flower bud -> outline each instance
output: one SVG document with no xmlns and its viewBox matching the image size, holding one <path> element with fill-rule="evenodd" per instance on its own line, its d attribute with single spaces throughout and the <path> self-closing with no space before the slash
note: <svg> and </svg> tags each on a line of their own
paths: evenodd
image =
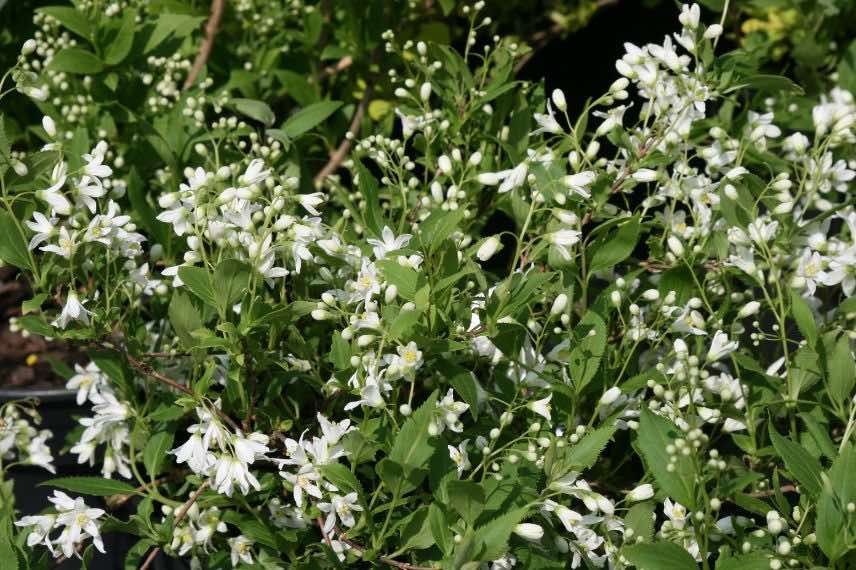
<svg viewBox="0 0 856 570">
<path fill-rule="evenodd" d="M 561 293 L 555 299 L 551 308 L 551 315 L 556 316 L 564 312 L 568 303 L 568 297 L 565 293 Z"/>
<path fill-rule="evenodd" d="M 671 235 L 667 240 L 667 244 L 670 250 L 675 256 L 679 257 L 683 256 L 685 251 L 682 242 L 675 236 Z"/>
<path fill-rule="evenodd" d="M 489 236 L 482 244 L 477 251 L 476 256 L 482 262 L 488 261 L 498 250 L 501 245 L 501 243 L 497 236 Z"/>
<path fill-rule="evenodd" d="M 390 303 L 394 301 L 398 294 L 397 286 L 393 285 L 389 285 L 386 289 L 385 294 L 385 299 L 386 303 Z"/>
<path fill-rule="evenodd" d="M 567 104 L 565 96 L 561 89 L 554 89 L 551 97 L 553 103 L 559 111 L 565 112 L 567 109 Z"/>
<path fill-rule="evenodd" d="M 514 534 L 515 534 L 526 540 L 533 541 L 538 541 L 544 536 L 544 529 L 539 525 L 531 523 L 520 523 L 515 526 L 513 530 Z"/>
<path fill-rule="evenodd" d="M 426 82 L 421 85 L 420 90 L 420 98 L 424 101 L 428 101 L 431 95 L 432 90 L 432 86 L 430 82 Z"/>
<path fill-rule="evenodd" d="M 616 401 L 620 397 L 621 393 L 621 389 L 617 386 L 613 386 L 605 392 L 600 399 L 600 405 L 610 405 Z"/>
<path fill-rule="evenodd" d="M 357 345 L 362 348 L 367 347 L 375 341 L 376 335 L 366 334 L 358 337 L 357 340 Z"/>
<path fill-rule="evenodd" d="M 496 173 L 486 172 L 487 173 L 482 173 L 477 176 L 477 181 L 482 184 L 486 185 L 491 186 L 497 185 L 500 181 L 500 179 Z"/>
<path fill-rule="evenodd" d="M 441 155 L 438 159 L 438 167 L 441 172 L 446 175 L 451 174 L 453 167 L 450 158 L 446 155 Z"/>
<path fill-rule="evenodd" d="M 33 39 L 27 39 L 24 43 L 21 49 L 21 55 L 28 55 L 34 52 L 37 47 L 37 42 Z"/>
<path fill-rule="evenodd" d="M 755 314 L 759 311 L 761 304 L 757 301 L 751 301 L 742 307 L 738 312 L 738 318 L 745 318 L 751 316 Z"/>
<path fill-rule="evenodd" d="M 643 484 L 636 487 L 627 494 L 627 499 L 632 502 L 636 502 L 645 500 L 649 499 L 654 496 L 654 490 L 652 484 Z"/>
<path fill-rule="evenodd" d="M 42 119 L 42 126 L 50 138 L 55 138 L 56 134 L 56 127 L 55 123 L 52 118 L 46 115 Z"/>
</svg>

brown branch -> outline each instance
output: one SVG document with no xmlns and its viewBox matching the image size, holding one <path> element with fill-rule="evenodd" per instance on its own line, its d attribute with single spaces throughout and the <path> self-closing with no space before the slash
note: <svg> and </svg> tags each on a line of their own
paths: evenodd
<svg viewBox="0 0 856 570">
<path fill-rule="evenodd" d="M 348 154 L 353 143 L 353 139 L 358 133 L 365 116 L 366 111 L 373 91 L 371 84 L 366 87 L 362 98 L 356 108 L 346 135 L 337 148 L 330 157 L 328 161 L 313 179 L 314 186 L 318 186 L 330 175 L 337 170 Z"/>
<path fill-rule="evenodd" d="M 193 85 L 202 69 L 206 64 L 212 51 L 214 42 L 224 10 L 225 0 L 212 0 L 209 19 L 206 24 L 205 31 L 205 37 L 194 62 L 187 76 L 183 85 L 183 90 L 186 90 Z"/>
<path fill-rule="evenodd" d="M 126 351 L 125 354 L 128 361 L 131 366 L 142 374 L 192 397 L 196 397 L 194 393 L 189 387 L 183 385 L 155 370 L 149 365 L 136 359 Z M 213 408 L 219 417 L 237 431 L 241 431 L 240 426 L 231 418 L 218 408 Z"/>
<path fill-rule="evenodd" d="M 383 563 L 404 570 L 437 570 L 433 567 L 429 567 L 414 565 L 389 558 L 381 555 L 378 560 Z M 334 526 L 334 530 L 338 536 L 338 540 L 346 544 L 361 554 L 365 552 L 365 547 L 347 538 L 346 533 L 341 530 L 338 526 Z M 328 546 L 332 549 L 332 544 L 331 540 L 323 528 L 323 521 L 321 517 L 317 517 L 315 521 L 324 540 Z"/>
<path fill-rule="evenodd" d="M 210 481 L 205 481 L 190 497 L 186 503 L 180 508 L 173 523 L 173 528 L 176 528 L 186 516 L 189 510 L 203 492 L 207 489 L 210 484 Z M 140 570 L 147 570 L 162 549 L 158 546 L 152 549 L 144 562 L 140 567 Z"/>
<path fill-rule="evenodd" d="M 777 491 L 775 490 L 765 490 L 749 493 L 749 496 L 757 498 L 767 497 L 775 495 Z M 785 484 L 778 489 L 783 493 L 787 493 L 796 492 L 796 487 L 791 484 Z"/>
</svg>

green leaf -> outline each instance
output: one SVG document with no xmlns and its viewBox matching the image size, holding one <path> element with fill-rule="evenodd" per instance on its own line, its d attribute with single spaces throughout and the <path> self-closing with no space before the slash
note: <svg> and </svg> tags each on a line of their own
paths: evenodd
<svg viewBox="0 0 856 570">
<path fill-rule="evenodd" d="M 607 329 L 604 320 L 595 311 L 589 310 L 583 317 L 574 331 L 575 338 L 579 339 L 570 354 L 570 369 L 571 379 L 578 393 L 586 387 L 598 371 L 607 345 Z"/>
<path fill-rule="evenodd" d="M 49 6 L 36 9 L 36 12 L 45 14 L 51 16 L 57 20 L 70 31 L 87 40 L 91 40 L 92 36 L 92 30 L 89 18 L 82 12 L 72 7 L 66 6 Z"/>
<path fill-rule="evenodd" d="M 258 100 L 242 98 L 235 98 L 230 101 L 235 111 L 261 123 L 269 127 L 275 122 L 275 115 L 267 103 Z"/>
<path fill-rule="evenodd" d="M 168 315 L 170 323 L 185 348 L 190 348 L 198 343 L 191 333 L 203 326 L 201 315 L 191 301 L 189 296 L 180 289 L 174 289 L 168 309 Z"/>
<path fill-rule="evenodd" d="M 365 497 L 362 486 L 356 477 L 345 465 L 338 463 L 333 463 L 325 465 L 319 467 L 325 478 L 335 485 L 341 490 L 346 493 L 351 492 L 356 492 L 361 502 L 363 502 Z"/>
<path fill-rule="evenodd" d="M 856 383 L 856 365 L 850 349 L 850 340 L 845 333 L 839 337 L 832 348 L 831 353 L 827 358 L 827 364 L 829 392 L 830 397 L 839 409 L 846 409 Z"/>
<path fill-rule="evenodd" d="M 282 126 L 281 129 L 289 138 L 293 139 L 310 130 L 322 122 L 342 106 L 342 101 L 323 101 L 305 107 L 288 118 Z"/>
<path fill-rule="evenodd" d="M 521 522 L 528 512 L 528 508 L 521 508 L 509 512 L 476 529 L 475 539 L 480 546 L 479 560 L 488 561 L 498 558 L 504 554 L 508 549 L 508 541 L 515 526 Z"/>
<path fill-rule="evenodd" d="M 128 194 L 133 210 L 134 217 L 149 233 L 152 238 L 162 245 L 167 246 L 171 238 L 171 228 L 166 224 L 156 219 L 157 214 L 146 198 L 145 186 L 135 167 L 132 167 L 129 174 L 127 188 Z"/>
<path fill-rule="evenodd" d="M 665 448 L 683 435 L 673 423 L 667 419 L 652 413 L 647 407 L 643 407 L 641 412 L 640 425 L 638 432 L 638 444 L 649 471 L 653 474 L 656 481 L 661 490 L 675 500 L 691 509 L 695 509 L 696 502 L 695 493 L 694 473 L 691 461 L 688 457 L 680 456 L 677 460 L 673 471 L 666 469 L 671 459 Z"/>
<path fill-rule="evenodd" d="M 640 224 L 638 216 L 632 216 L 627 222 L 623 224 L 594 251 L 589 268 L 589 272 L 594 272 L 612 267 L 624 260 L 633 252 L 639 237 L 640 229 Z"/>
<path fill-rule="evenodd" d="M 329 360 L 337 370 L 343 370 L 350 367 L 351 348 L 349 342 L 342 338 L 340 332 L 335 332 L 332 337 L 330 354 L 329 355 Z"/>
<path fill-rule="evenodd" d="M 632 505 L 625 516 L 624 520 L 626 529 L 634 531 L 632 535 L 627 537 L 633 542 L 640 539 L 646 542 L 650 542 L 653 538 L 654 534 L 654 511 L 655 503 L 652 501 L 643 501 Z"/>
<path fill-rule="evenodd" d="M 804 94 L 804 89 L 787 77 L 777 75 L 765 74 L 755 74 L 744 79 L 743 86 L 749 87 L 758 91 L 778 94 L 782 91 L 799 95 Z"/>
<path fill-rule="evenodd" d="M 173 447 L 174 435 L 172 432 L 164 431 L 153 434 L 146 444 L 143 453 L 143 462 L 147 472 L 153 480 L 162 470 L 167 456 L 167 452 Z"/>
<path fill-rule="evenodd" d="M 454 545 L 452 532 L 443 510 L 436 502 L 432 502 L 429 508 L 428 519 L 431 535 L 442 552 L 447 555 L 450 554 Z"/>
<path fill-rule="evenodd" d="M 408 476 L 407 470 L 422 469 L 427 468 L 431 457 L 437 448 L 437 438 L 428 437 L 428 427 L 434 417 L 436 405 L 437 394 L 435 390 L 429 397 L 405 422 L 396 436 L 388 458 L 401 465 L 405 471 L 404 476 Z"/>
<path fill-rule="evenodd" d="M 172 13 L 164 13 L 159 15 L 154 27 L 149 36 L 143 49 L 143 53 L 148 53 L 158 47 L 171 36 L 178 38 L 183 38 L 191 33 L 200 26 L 200 24 L 206 20 L 206 17 Z"/>
<path fill-rule="evenodd" d="M 820 462 L 812 456 L 800 445 L 788 439 L 784 438 L 771 428 L 770 436 L 774 447 L 779 456 L 781 456 L 788 471 L 800 484 L 803 490 L 815 499 L 820 493 L 823 485 L 820 476 L 822 469 Z"/>
<path fill-rule="evenodd" d="M 469 411 L 474 419 L 478 420 L 478 397 L 479 389 L 478 382 L 472 370 L 447 362 L 442 362 L 437 365 L 439 370 L 463 401 L 469 405 Z"/>
<path fill-rule="evenodd" d="M 464 209 L 459 209 L 451 211 L 444 211 L 436 208 L 420 225 L 420 238 L 423 248 L 430 253 L 436 251 L 438 247 L 444 243 L 459 227 L 463 219 L 464 213 Z"/>
<path fill-rule="evenodd" d="M 358 189 L 364 200 L 366 208 L 364 222 L 368 230 L 376 236 L 380 236 L 382 228 L 386 225 L 381 208 L 379 193 L 378 182 L 360 161 L 356 161 L 355 165 L 358 178 Z"/>
<path fill-rule="evenodd" d="M 567 460 L 568 464 L 573 468 L 583 470 L 591 468 L 595 463 L 605 447 L 612 437 L 617 428 L 614 424 L 603 426 L 593 431 L 588 433 L 581 439 L 570 449 Z"/>
<path fill-rule="evenodd" d="M 218 307 L 225 313 L 238 301 L 249 285 L 252 269 L 246 263 L 233 259 L 226 259 L 218 264 L 214 272 L 213 291 Z"/>
<path fill-rule="evenodd" d="M 181 266 L 178 270 L 178 274 L 184 285 L 197 297 L 212 308 L 217 308 L 218 306 L 214 291 L 211 285 L 211 274 L 204 268 L 188 266 Z"/>
<path fill-rule="evenodd" d="M 121 26 L 117 31 L 116 35 L 104 51 L 104 61 L 109 65 L 116 65 L 124 60 L 130 52 L 133 45 L 135 30 L 135 13 L 129 10 L 125 12 Z"/>
<path fill-rule="evenodd" d="M 811 347 L 815 347 L 817 339 L 817 325 L 810 307 L 805 300 L 795 290 L 790 290 L 791 314 L 797 325 L 801 333 Z"/>
<path fill-rule="evenodd" d="M 658 542 L 637 544 L 623 549 L 622 554 L 633 564 L 641 570 L 698 570 L 698 566 L 692 556 L 682 547 L 670 542 Z"/>
<path fill-rule="evenodd" d="M 720 557 L 716 565 L 716 570 L 769 570 L 770 566 L 770 555 L 763 552 L 756 552 L 745 555 Z"/>
<path fill-rule="evenodd" d="M 825 486 L 818 502 L 816 532 L 818 544 L 825 554 L 833 561 L 837 560 L 847 552 L 847 547 L 852 541 L 851 526 L 852 514 L 846 511 L 846 505 L 856 500 L 856 478 L 852 477 L 856 469 L 856 453 L 852 444 L 848 444 L 836 459 L 829 472 L 827 479 L 829 484 Z"/>
<path fill-rule="evenodd" d="M 137 492 L 134 487 L 124 482 L 100 477 L 80 476 L 82 477 L 67 477 L 51 479 L 38 484 L 41 486 L 48 486 L 55 487 L 76 493 L 87 495 L 100 496 L 106 496 L 118 494 L 134 494 Z"/>
<path fill-rule="evenodd" d="M 422 506 L 404 519 L 399 527 L 399 543 L 403 545 L 399 549 L 400 552 L 416 549 L 426 549 L 434 546 L 435 542 L 431 534 L 429 516 L 430 508 L 427 506 Z"/>
<path fill-rule="evenodd" d="M 103 70 L 104 64 L 94 53 L 77 47 L 66 48 L 54 55 L 48 67 L 53 70 L 75 74 L 80 74 L 87 75 L 96 74 Z"/>
<path fill-rule="evenodd" d="M 38 312 L 44 302 L 48 298 L 48 294 L 44 293 L 36 295 L 33 298 L 23 302 L 21 306 L 22 312 L 24 315 L 35 312 Z"/>
<path fill-rule="evenodd" d="M 20 232 L 19 227 L 16 223 L 11 214 L 5 211 L 0 211 L 0 260 L 23 269 L 31 269 L 27 242 Z"/>
<path fill-rule="evenodd" d="M 483 487 L 479 484 L 473 481 L 459 480 L 452 480 L 446 485 L 449 498 L 449 506 L 461 515 L 461 516 L 469 525 L 473 525 L 476 520 L 484 508 L 485 502 L 485 492 Z"/>
</svg>

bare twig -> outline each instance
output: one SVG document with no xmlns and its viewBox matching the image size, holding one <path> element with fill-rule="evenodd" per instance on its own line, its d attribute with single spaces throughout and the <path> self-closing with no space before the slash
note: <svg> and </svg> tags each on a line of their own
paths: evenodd
<svg viewBox="0 0 856 570">
<path fill-rule="evenodd" d="M 368 84 L 362 98 L 356 108 L 346 135 L 328 161 L 315 177 L 313 181 L 316 186 L 320 185 L 327 177 L 337 170 L 348 154 L 355 138 L 362 124 L 373 90 L 372 86 Z"/>
<path fill-rule="evenodd" d="M 183 393 L 190 396 L 195 397 L 194 392 L 188 387 L 183 385 L 155 370 L 149 365 L 136 359 L 126 351 L 125 354 L 128 361 L 131 366 L 142 374 Z M 240 426 L 231 418 L 218 408 L 214 407 L 215 411 L 219 417 L 237 431 L 241 430 Z"/>
<path fill-rule="evenodd" d="M 212 0 L 211 6 L 210 15 L 205 28 L 205 37 L 201 45 L 196 58 L 187 76 L 183 85 L 184 90 L 190 88 L 195 82 L 202 69 L 206 64 L 210 56 L 222 16 L 225 4 L 225 0 Z"/>
<path fill-rule="evenodd" d="M 210 484 L 210 481 L 205 481 L 190 497 L 186 503 L 180 508 L 173 523 L 173 528 L 176 528 L 181 521 L 185 518 L 189 510 L 203 492 L 207 489 Z M 143 564 L 141 565 L 140 570 L 147 570 L 161 550 L 160 547 L 155 547 L 150 552 Z"/>
<path fill-rule="evenodd" d="M 775 495 L 777 491 L 773 489 L 769 490 L 766 490 L 749 493 L 749 496 L 756 498 L 767 497 Z M 796 492 L 796 487 L 791 484 L 785 484 L 778 489 L 783 493 L 787 493 Z"/>
<path fill-rule="evenodd" d="M 392 559 L 387 557 L 382 556 L 378 558 L 381 563 L 398 568 L 402 570 L 437 570 L 433 567 L 429 567 L 414 565 Z M 338 536 L 338 540 L 345 543 L 353 549 L 361 554 L 367 549 L 365 547 L 347 538 L 345 533 L 338 526 L 334 526 L 334 531 Z M 332 549 L 332 543 L 330 538 L 324 530 L 323 525 L 323 520 L 319 516 L 315 521 L 319 529 L 326 544 Z"/>
</svg>

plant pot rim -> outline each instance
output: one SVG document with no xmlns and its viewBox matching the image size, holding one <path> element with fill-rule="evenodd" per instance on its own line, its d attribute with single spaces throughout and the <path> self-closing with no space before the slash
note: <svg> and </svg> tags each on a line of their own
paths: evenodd
<svg viewBox="0 0 856 570">
<path fill-rule="evenodd" d="M 75 390 L 68 389 L 64 388 L 45 388 L 39 389 L 17 388 L 0 388 L 0 401 L 5 401 L 25 399 L 30 399 L 34 398 L 46 402 L 74 401 L 76 393 Z"/>
</svg>

